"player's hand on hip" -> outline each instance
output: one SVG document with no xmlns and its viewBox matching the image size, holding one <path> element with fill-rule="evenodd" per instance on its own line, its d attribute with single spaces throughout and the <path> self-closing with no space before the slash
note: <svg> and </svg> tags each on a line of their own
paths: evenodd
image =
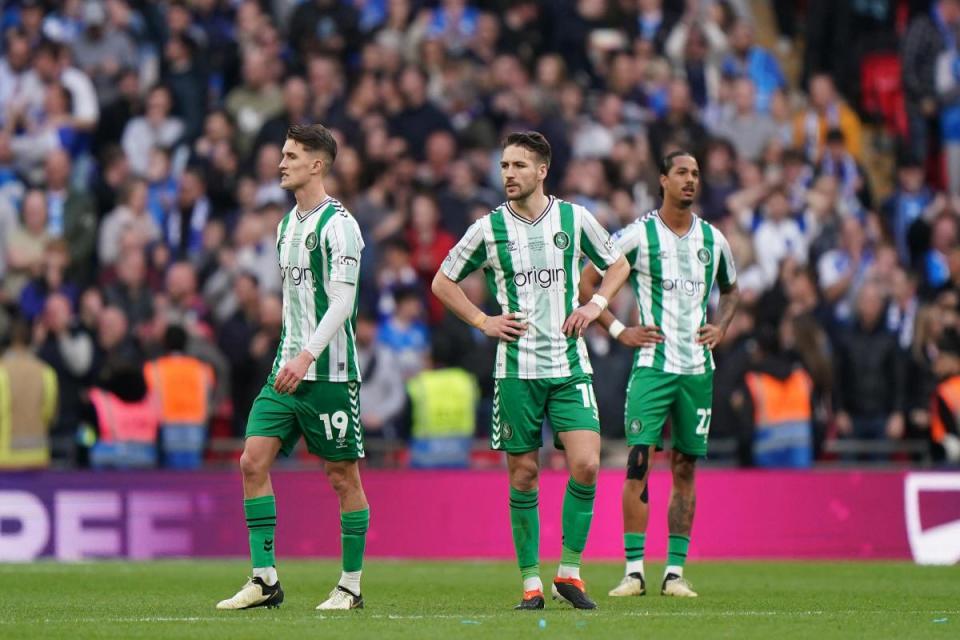
<svg viewBox="0 0 960 640">
<path fill-rule="evenodd" d="M 664 337 L 659 327 L 653 325 L 629 326 L 621 332 L 617 339 L 623 345 L 634 348 L 639 348 L 653 345 L 664 342 Z"/>
<path fill-rule="evenodd" d="M 707 324 L 699 328 L 697 343 L 704 346 L 712 350 L 720 341 L 723 338 L 724 332 L 719 328 L 711 324 Z"/>
<path fill-rule="evenodd" d="M 569 337 L 579 337 L 590 323 L 596 320 L 603 311 L 596 303 L 590 302 L 575 310 L 566 320 L 562 328 L 563 333 Z"/>
<path fill-rule="evenodd" d="M 303 351 L 295 357 L 285 364 L 278 373 L 274 382 L 274 389 L 279 393 L 294 393 L 305 376 L 309 368 L 313 361 L 312 355 L 307 351 Z"/>
<path fill-rule="evenodd" d="M 525 322 L 525 314 L 520 312 L 515 312 L 494 316 L 490 316 L 485 319 L 481 329 L 487 336 L 510 342 L 514 341 L 525 333 L 527 329 L 527 325 Z"/>
</svg>

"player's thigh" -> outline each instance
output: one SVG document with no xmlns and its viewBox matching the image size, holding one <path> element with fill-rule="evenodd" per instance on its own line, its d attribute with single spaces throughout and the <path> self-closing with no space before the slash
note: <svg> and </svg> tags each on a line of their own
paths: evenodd
<svg viewBox="0 0 960 640">
<path fill-rule="evenodd" d="M 628 446 L 655 446 L 662 449 L 663 441 L 663 430 L 665 423 L 678 392 L 677 375 L 658 371 L 648 367 L 637 367 L 632 372 L 627 386 L 624 419 L 625 434 Z"/>
<path fill-rule="evenodd" d="M 279 439 L 279 451 L 285 456 L 290 455 L 300 436 L 297 420 L 296 402 L 293 395 L 277 393 L 270 383 L 264 385 L 260 392 L 254 401 L 248 417 L 245 436 L 248 442 L 254 437 L 259 436 Z"/>
<path fill-rule="evenodd" d="M 495 379 L 493 414 L 491 429 L 491 449 L 504 451 L 514 454 L 525 453 L 542 447 L 542 430 L 548 386 L 543 380 L 526 380 L 511 378 Z"/>
<path fill-rule="evenodd" d="M 598 410 L 591 376 L 584 374 L 550 380 L 550 388 L 546 409 L 553 430 L 555 446 L 562 451 L 567 443 L 558 436 L 565 432 L 583 431 L 600 433 Z"/>
<path fill-rule="evenodd" d="M 305 381 L 300 384 L 295 395 L 297 402 L 297 418 L 309 452 L 329 461 L 355 460 L 365 456 L 363 431 L 360 420 L 359 392 L 360 382 L 343 382 Z"/>
<path fill-rule="evenodd" d="M 673 426 L 673 450 L 690 455 L 702 457 L 707 454 L 709 432 L 712 415 L 713 385 L 713 371 L 702 374 L 686 375 L 680 376 L 679 393 L 671 411 Z"/>
</svg>

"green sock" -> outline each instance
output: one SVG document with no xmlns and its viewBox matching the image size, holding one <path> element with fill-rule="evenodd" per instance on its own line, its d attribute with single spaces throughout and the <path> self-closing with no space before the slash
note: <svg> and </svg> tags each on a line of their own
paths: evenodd
<svg viewBox="0 0 960 640">
<path fill-rule="evenodd" d="M 668 539 L 668 547 L 667 566 L 674 566 L 683 567 L 686 559 L 690 542 L 690 537 L 678 534 L 669 534 Z"/>
<path fill-rule="evenodd" d="M 581 561 L 581 555 L 585 546 L 592 519 L 596 485 L 588 486 L 580 484 L 571 477 L 567 485 L 562 508 L 562 528 L 563 542 L 561 560 L 561 565 L 579 566 Z"/>
<path fill-rule="evenodd" d="M 276 503 L 273 495 L 244 499 L 244 511 L 249 534 L 249 541 L 252 565 L 255 569 L 275 566 L 275 553 L 274 536 L 276 524 Z"/>
<path fill-rule="evenodd" d="M 341 513 L 342 568 L 343 572 L 353 572 L 362 570 L 365 542 L 365 538 L 369 524 L 370 512 L 369 508 L 356 511 Z"/>
<path fill-rule="evenodd" d="M 624 541 L 625 557 L 628 562 L 642 560 L 644 559 L 645 541 L 645 533 L 624 533 Z"/>
<path fill-rule="evenodd" d="M 526 491 L 521 491 L 511 487 L 509 504 L 511 522 L 514 544 L 521 575 L 523 579 L 539 577 L 539 533 L 538 490 Z"/>
</svg>

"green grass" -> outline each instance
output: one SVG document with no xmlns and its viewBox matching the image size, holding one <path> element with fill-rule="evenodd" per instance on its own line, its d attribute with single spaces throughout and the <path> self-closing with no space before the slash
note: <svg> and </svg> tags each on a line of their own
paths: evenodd
<svg viewBox="0 0 960 640">
<path fill-rule="evenodd" d="M 588 563 L 583 574 L 600 610 L 589 612 L 566 610 L 549 600 L 544 612 L 513 612 L 511 607 L 519 597 L 519 576 L 513 564 L 482 562 L 407 562 L 367 561 L 363 586 L 367 608 L 361 611 L 322 613 L 313 610 L 340 576 L 336 562 L 287 560 L 279 568 L 287 597 L 281 609 L 218 613 L 214 603 L 235 593 L 248 570 L 246 562 L 228 561 L 0 565 L 5 594 L 0 600 L 0 638 L 191 638 L 214 639 L 263 638 L 283 640 L 305 637 L 368 638 L 439 638 L 461 640 L 472 638 L 583 638 L 587 639 L 671 637 L 682 638 L 816 638 L 960 638 L 960 567 L 920 567 L 903 563 L 694 563 L 686 572 L 701 596 L 694 601 L 652 596 L 617 600 L 604 594 L 621 577 L 621 565 Z M 646 571 L 656 584 L 663 565 L 651 564 Z"/>
</svg>

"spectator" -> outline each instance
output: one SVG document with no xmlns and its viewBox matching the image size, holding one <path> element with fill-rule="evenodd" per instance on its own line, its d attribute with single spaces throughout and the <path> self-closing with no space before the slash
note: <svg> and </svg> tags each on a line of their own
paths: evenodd
<svg viewBox="0 0 960 640">
<path fill-rule="evenodd" d="M 855 323 L 840 342 L 837 351 L 837 380 L 842 382 L 836 398 L 837 414 L 836 421 L 838 433 L 842 436 L 868 440 L 901 439 L 905 429 L 903 364 L 896 338 L 887 330 L 883 321 L 884 301 L 880 288 L 875 283 L 865 283 L 857 295 Z"/>
<path fill-rule="evenodd" d="M 106 289 L 105 294 L 106 303 L 121 310 L 129 324 L 134 327 L 149 321 L 153 316 L 153 294 L 148 285 L 147 280 L 148 276 L 146 258 L 142 248 L 134 248 L 126 251 L 120 255 L 117 264 L 117 281 Z"/>
<path fill-rule="evenodd" d="M 156 467 L 156 445 L 159 417 L 155 401 L 149 394 L 142 372 L 133 362 L 113 361 L 108 364 L 105 377 L 98 386 L 92 388 L 89 395 L 97 430 L 97 439 L 89 451 L 90 465 L 95 468 L 136 469 Z"/>
<path fill-rule="evenodd" d="M 934 291 L 946 284 L 950 276 L 948 257 L 949 252 L 958 242 L 957 220 L 952 214 L 942 214 L 932 224 L 930 236 L 930 247 L 924 258 L 923 269 L 924 283 L 927 290 Z"/>
<path fill-rule="evenodd" d="M 931 397 L 930 408 L 931 419 L 929 436 L 934 460 L 954 467 L 960 464 L 960 425 L 957 420 L 960 409 L 960 338 L 954 330 L 944 336 L 941 341 L 938 355 L 934 363 L 934 372 L 940 382 Z"/>
<path fill-rule="evenodd" d="M 411 251 L 413 263 L 425 290 L 429 290 L 429 283 L 450 251 L 456 243 L 456 239 L 440 227 L 440 213 L 435 198 L 425 193 L 421 193 L 414 196 L 410 204 L 410 224 L 407 238 Z M 428 314 L 431 324 L 437 323 L 443 314 L 443 306 L 431 293 L 428 298 Z"/>
<path fill-rule="evenodd" d="M 934 193 L 924 181 L 924 170 L 922 164 L 915 158 L 907 156 L 902 158 L 897 169 L 896 180 L 896 190 L 883 204 L 881 210 L 891 233 L 901 263 L 915 268 L 920 262 L 921 252 L 919 245 L 919 233 L 926 225 L 925 221 L 936 207 Z"/>
<path fill-rule="evenodd" d="M 47 209 L 46 196 L 42 190 L 32 189 L 25 194 L 22 210 L 22 223 L 11 230 L 10 234 L 4 238 L 7 270 L 3 285 L 4 296 L 9 300 L 19 300 L 22 291 L 30 279 L 41 274 L 44 251 L 51 238 L 47 230 Z"/>
<path fill-rule="evenodd" d="M 333 0 L 305 0 L 294 11 L 289 20 L 289 40 L 302 60 L 310 52 L 319 52 L 338 57 L 345 61 L 356 52 L 357 43 L 360 42 L 359 31 L 359 13 L 352 4 L 346 4 Z"/>
<path fill-rule="evenodd" d="M 253 353 L 252 344 L 255 336 L 260 329 L 261 295 L 257 275 L 247 272 L 240 272 L 233 280 L 233 294 L 236 300 L 236 311 L 222 324 L 218 333 L 218 345 L 230 364 L 230 382 L 233 424 L 233 436 L 240 438 L 244 436 L 247 417 L 253 402 L 263 383 L 263 378 L 258 376 L 256 359 Z M 370 382 L 364 379 L 364 388 Z"/>
<path fill-rule="evenodd" d="M 99 261 L 102 266 L 112 266 L 119 257 L 120 237 L 124 232 L 130 231 L 135 235 L 141 244 L 145 246 L 161 239 L 162 235 L 161 230 L 147 209 L 148 199 L 148 186 L 146 180 L 135 178 L 126 183 L 120 191 L 120 204 L 104 218 L 99 227 L 98 252 Z"/>
<path fill-rule="evenodd" d="M 172 149 L 182 140 L 185 131 L 183 122 L 172 114 L 172 97 L 167 87 L 160 85 L 151 89 L 147 97 L 144 115 L 130 120 L 125 128 L 122 141 L 122 146 L 134 173 L 140 176 L 146 175 L 150 160 L 150 150 L 156 146 Z"/>
<path fill-rule="evenodd" d="M 55 416 L 58 396 L 57 377 L 53 369 L 33 354 L 30 349 L 30 324 L 22 318 L 14 318 L 7 334 L 0 343 L 0 393 L 6 400 L 0 408 L 0 432 L 4 437 L 0 439 L 0 470 L 6 471 L 48 467 L 50 460 L 49 431 Z"/>
<path fill-rule="evenodd" d="M 757 262 L 764 274 L 766 286 L 772 286 L 779 272 L 782 261 L 789 258 L 801 266 L 805 264 L 807 253 L 806 240 L 797 222 L 790 215 L 789 201 L 786 192 L 781 189 L 774 189 L 766 198 L 764 206 L 764 217 L 754 233 L 754 250 Z"/>
<path fill-rule="evenodd" d="M 197 290 L 198 285 L 196 271 L 189 262 L 181 261 L 171 265 L 166 275 L 165 292 L 168 298 L 168 305 L 167 313 L 169 321 L 186 326 L 191 330 L 201 323 L 206 325 L 208 317 L 208 310 Z"/>
<path fill-rule="evenodd" d="M 843 131 L 836 129 L 831 129 L 827 134 L 825 150 L 821 157 L 818 169 L 819 175 L 828 175 L 836 178 L 840 191 L 841 196 L 848 210 L 859 215 L 873 205 L 866 173 L 853 156 L 845 147 Z"/>
<path fill-rule="evenodd" d="M 283 110 L 266 121 L 257 133 L 253 148 L 257 154 L 264 145 L 271 144 L 282 147 L 289 127 L 298 124 L 307 124 L 310 119 L 308 113 L 310 98 L 308 86 L 301 76 L 290 76 L 284 83 L 282 96 L 283 104 Z"/>
<path fill-rule="evenodd" d="M 176 194 L 176 200 L 165 213 L 163 223 L 166 242 L 175 258 L 184 259 L 197 257 L 202 248 L 202 238 L 203 230 L 212 214 L 210 201 L 206 194 L 205 176 L 199 167 L 192 167 L 187 169 L 181 177 Z"/>
<path fill-rule="evenodd" d="M 887 311 L 887 328 L 897 337 L 899 346 L 904 352 L 908 351 L 913 343 L 915 330 L 920 303 L 917 293 L 919 284 L 916 275 L 901 268 L 897 268 L 894 272 L 890 282 L 891 298 Z"/>
<path fill-rule="evenodd" d="M 395 353 L 377 340 L 377 326 L 375 317 L 362 309 L 358 315 L 356 334 L 358 360 L 363 382 L 361 389 L 361 421 L 367 435 L 376 438 L 396 438 L 398 426 L 396 422 L 404 408 L 406 397 L 401 369 Z"/>
<path fill-rule="evenodd" d="M 77 304 L 79 293 L 77 287 L 67 279 L 67 271 L 69 260 L 68 247 L 66 242 L 61 239 L 49 241 L 44 250 L 42 272 L 39 277 L 32 280 L 22 291 L 20 297 L 20 310 L 26 320 L 32 322 L 42 313 L 48 297 L 56 293 L 65 296 L 73 307 Z"/>
<path fill-rule="evenodd" d="M 706 135 L 705 129 L 698 121 L 694 114 L 689 87 L 685 81 L 678 79 L 670 81 L 666 114 L 651 125 L 648 133 L 651 152 L 654 158 L 664 157 L 667 144 L 692 151 L 697 158 L 702 157 Z"/>
<path fill-rule="evenodd" d="M 839 247 L 824 254 L 818 261 L 818 273 L 820 286 L 828 303 L 833 305 L 836 319 L 841 322 L 846 322 L 852 318 L 855 303 L 859 290 L 864 284 L 868 270 L 873 261 L 873 254 L 867 246 L 864 230 L 856 218 L 848 217 L 841 222 Z"/>
<path fill-rule="evenodd" d="M 88 193 L 70 185 L 71 163 L 69 155 L 64 150 L 54 150 L 46 156 L 45 166 L 46 199 L 48 212 L 47 229 L 52 237 L 69 239 L 70 252 L 70 271 L 72 279 L 77 283 L 82 285 L 92 281 L 97 234 L 97 224 L 96 205 Z"/>
<path fill-rule="evenodd" d="M 138 53 L 128 34 L 123 31 L 111 27 L 107 21 L 107 11 L 101 2 L 88 2 L 84 4 L 81 16 L 84 24 L 84 29 L 72 46 L 73 54 L 78 67 L 91 78 L 101 106 L 111 103 L 117 96 L 117 81 L 123 70 L 138 68 Z"/>
<path fill-rule="evenodd" d="M 206 440 L 207 424 L 212 411 L 212 400 L 215 379 L 213 369 L 203 361 L 186 354 L 188 333 L 181 326 L 171 325 L 166 330 L 163 341 L 164 355 L 146 364 L 143 371 L 150 393 L 154 395 L 160 408 L 160 445 L 164 467 L 193 470 L 200 466 Z"/>
<path fill-rule="evenodd" d="M 80 392 L 87 382 L 93 359 L 93 342 L 90 336 L 80 328 L 71 309 L 69 300 L 61 294 L 52 294 L 47 299 L 42 318 L 34 326 L 33 344 L 39 358 L 51 366 L 56 373 L 59 391 L 59 409 L 57 418 L 51 431 L 51 452 L 54 459 L 69 461 L 73 458 L 74 441 L 81 414 L 81 403 Z"/>
<path fill-rule="evenodd" d="M 233 89 L 226 97 L 225 105 L 237 127 L 237 143 L 242 156 L 250 151 L 255 137 L 265 122 L 279 113 L 283 108 L 282 93 L 270 75 L 264 54 L 257 50 L 248 50 L 244 56 L 243 67 L 243 84 Z"/>
<path fill-rule="evenodd" d="M 765 49 L 755 44 L 754 27 L 747 21 L 741 18 L 733 27 L 729 36 L 730 50 L 722 65 L 722 72 L 727 75 L 738 77 L 750 77 L 756 89 L 756 107 L 758 112 L 765 113 L 769 112 L 771 98 L 775 90 L 786 88 L 786 82 L 779 64 L 774 56 Z"/>
<path fill-rule="evenodd" d="M 139 347 L 133 339 L 130 330 L 130 324 L 127 317 L 121 308 L 111 306 L 107 306 L 102 309 L 97 318 L 94 364 L 92 370 L 102 385 L 110 375 L 110 365 L 122 362 L 138 368 L 143 364 L 143 356 Z"/>
<path fill-rule="evenodd" d="M 751 160 L 758 160 L 769 142 L 776 134 L 775 126 L 770 116 L 760 112 L 756 109 L 755 89 L 751 80 L 747 77 L 741 77 L 734 82 L 734 111 L 722 119 L 711 133 L 728 140 L 733 144 L 739 157 Z"/>
<path fill-rule="evenodd" d="M 167 42 L 164 51 L 165 64 L 164 81 L 169 88 L 174 108 L 183 124 L 182 136 L 185 142 L 192 143 L 201 133 L 208 104 L 207 95 L 207 79 L 202 69 L 202 64 L 196 60 L 197 48 L 193 40 L 182 35 L 172 35 Z"/>
<path fill-rule="evenodd" d="M 840 129 L 844 148 L 856 161 L 860 162 L 862 150 L 862 135 L 860 118 L 838 95 L 832 79 L 827 74 L 821 73 L 812 76 L 809 82 L 809 105 L 806 111 L 796 116 L 794 128 L 794 143 L 805 150 L 807 159 L 813 163 L 820 163 L 827 143 L 827 134 L 834 129 Z"/>
<path fill-rule="evenodd" d="M 902 75 L 909 131 L 908 136 L 911 154 L 926 163 L 931 146 L 929 131 L 937 116 L 938 108 L 936 77 L 936 69 L 939 56 L 956 48 L 955 30 L 960 23 L 960 0 L 934 0 L 929 12 L 917 15 L 911 21 L 903 38 L 901 47 Z"/>
<path fill-rule="evenodd" d="M 396 308 L 393 314 L 379 325 L 378 341 L 393 353 L 402 377 L 406 381 L 426 368 L 429 351 L 429 331 L 423 321 L 424 307 L 421 293 L 418 288 L 406 287 L 393 291 Z"/>
<path fill-rule="evenodd" d="M 105 102 L 101 109 L 101 118 L 94 135 L 93 146 L 94 153 L 101 157 L 114 147 L 119 147 L 122 142 L 124 132 L 129 121 L 143 111 L 144 99 L 140 92 L 139 76 L 135 70 L 128 69 L 121 72 L 116 82 L 116 91 L 112 100 Z"/>
<path fill-rule="evenodd" d="M 424 159 L 424 151 L 422 143 L 432 132 L 440 130 L 453 131 L 452 127 L 447 116 L 435 106 L 427 101 L 426 88 L 426 77 L 422 70 L 412 65 L 404 68 L 399 79 L 399 87 L 404 99 L 403 109 L 390 122 L 391 133 L 405 140 L 411 153 L 418 161 Z"/>
</svg>

